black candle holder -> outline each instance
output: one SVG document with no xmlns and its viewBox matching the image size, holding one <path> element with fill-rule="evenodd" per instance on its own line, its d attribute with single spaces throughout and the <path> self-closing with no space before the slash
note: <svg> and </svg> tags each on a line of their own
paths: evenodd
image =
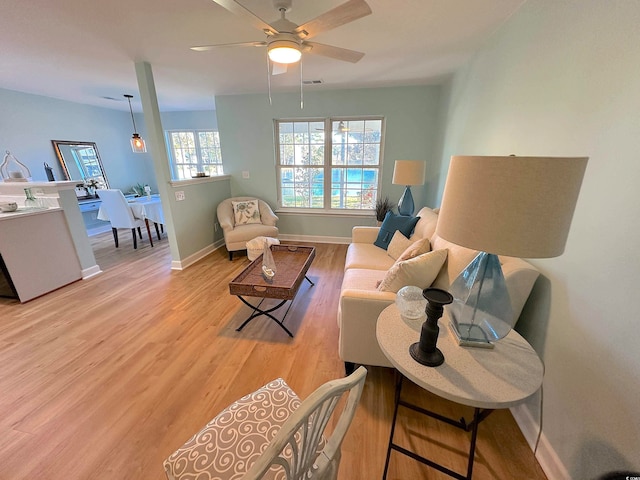
<svg viewBox="0 0 640 480">
<path fill-rule="evenodd" d="M 444 290 L 436 288 L 427 288 L 423 290 L 423 296 L 428 302 L 425 310 L 427 318 L 423 324 L 421 330 L 420 341 L 415 343 L 410 346 L 409 351 L 413 359 L 425 366 L 435 367 L 441 365 L 444 361 L 444 355 L 436 346 L 439 332 L 438 319 L 443 315 L 444 305 L 452 303 L 453 297 L 450 293 Z"/>
</svg>

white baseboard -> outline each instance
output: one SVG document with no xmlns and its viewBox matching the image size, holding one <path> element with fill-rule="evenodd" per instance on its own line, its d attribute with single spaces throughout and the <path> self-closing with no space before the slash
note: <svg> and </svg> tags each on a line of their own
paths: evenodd
<svg viewBox="0 0 640 480">
<path fill-rule="evenodd" d="M 288 241 L 295 241 L 317 243 L 342 244 L 347 244 L 351 243 L 351 237 L 341 237 L 319 236 L 299 235 L 281 234 L 277 237 L 281 240 Z"/>
<path fill-rule="evenodd" d="M 319 243 L 349 244 L 352 241 L 350 237 L 309 236 L 305 235 L 289 235 L 285 234 L 277 236 L 280 240 Z M 203 258 L 224 245 L 224 240 L 220 240 L 210 245 L 182 260 L 171 262 L 171 270 L 182 270 Z"/>
<path fill-rule="evenodd" d="M 85 280 L 90 278 L 101 273 L 103 272 L 97 264 L 87 269 L 83 269 L 81 273 L 82 275 L 82 279 Z"/>
<path fill-rule="evenodd" d="M 535 456 L 542 469 L 549 480 L 571 480 L 571 476 L 567 470 L 543 432 L 542 432 Z M 539 428 L 539 424 L 535 421 L 528 408 L 523 404 L 510 408 L 510 410 L 531 449 L 534 450 Z"/>
<path fill-rule="evenodd" d="M 211 244 L 197 252 L 181 260 L 173 260 L 171 263 L 171 270 L 182 270 L 200 260 L 219 248 L 224 245 L 224 241 L 220 240 L 212 244 Z"/>
</svg>

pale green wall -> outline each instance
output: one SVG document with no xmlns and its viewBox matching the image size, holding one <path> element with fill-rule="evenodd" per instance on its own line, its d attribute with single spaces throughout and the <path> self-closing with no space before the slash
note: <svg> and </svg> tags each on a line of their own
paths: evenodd
<svg viewBox="0 0 640 480">
<path fill-rule="evenodd" d="M 448 107 L 443 116 L 446 130 L 442 161 L 445 169 L 451 154 L 586 156 L 590 158 L 564 256 L 553 259 L 533 261 L 543 274 L 518 326 L 542 357 L 546 365 L 544 385 L 544 426 L 539 457 L 542 463 L 553 466 L 555 452 L 561 464 L 550 478 L 563 478 L 563 473 L 576 480 L 593 479 L 610 470 L 640 469 L 640 335 L 637 331 L 636 288 L 640 274 L 640 226 L 640 198 L 637 191 L 640 183 L 640 3 L 636 0 L 537 0 L 528 2 L 501 28 L 468 66 L 458 72 L 448 91 Z M 526 404 L 535 419 L 539 419 L 539 396 Z"/>
<path fill-rule="evenodd" d="M 432 178 L 432 164 L 437 166 L 436 157 L 436 135 L 438 127 L 439 87 L 435 86 L 407 87 L 309 92 L 304 93 L 304 109 L 300 109 L 300 92 L 274 94 L 271 107 L 266 94 L 256 95 L 221 96 L 216 98 L 217 114 L 225 171 L 233 176 L 231 186 L 233 195 L 254 195 L 262 198 L 275 208 L 277 203 L 273 120 L 277 118 L 305 118 L 312 117 L 382 115 L 386 120 L 386 130 L 383 161 L 382 194 L 387 195 L 396 203 L 405 187 L 391 184 L 394 161 L 398 159 L 414 159 L 427 161 L 429 183 Z M 374 218 L 281 214 L 278 226 L 283 234 L 350 238 L 352 225 L 375 224 Z M 422 206 L 435 197 L 427 193 L 427 188 L 412 187 L 416 206 Z M 250 173 L 250 179 L 243 179 L 241 173 L 246 170 Z"/>
</svg>

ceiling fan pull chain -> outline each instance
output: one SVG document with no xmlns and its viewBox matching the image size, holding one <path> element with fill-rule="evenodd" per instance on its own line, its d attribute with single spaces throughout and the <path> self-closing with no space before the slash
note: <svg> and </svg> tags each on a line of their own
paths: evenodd
<svg viewBox="0 0 640 480">
<path fill-rule="evenodd" d="M 271 88 L 271 84 L 270 77 L 271 79 L 270 70 L 270 61 L 267 53 L 266 58 L 267 70 L 268 90 L 268 95 L 270 107 L 272 105 Z"/>
<path fill-rule="evenodd" d="M 302 58 L 301 58 L 299 63 L 300 69 L 300 106 L 301 110 L 302 110 L 304 106 L 303 89 L 303 65 Z"/>
</svg>

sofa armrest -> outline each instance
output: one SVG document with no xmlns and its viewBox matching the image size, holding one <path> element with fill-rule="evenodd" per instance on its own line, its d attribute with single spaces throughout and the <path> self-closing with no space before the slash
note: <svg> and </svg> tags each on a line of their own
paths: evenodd
<svg viewBox="0 0 640 480">
<path fill-rule="evenodd" d="M 373 244 L 377 238 L 379 231 L 380 227 L 360 226 L 355 226 L 352 230 L 352 243 L 366 243 Z"/>
<path fill-rule="evenodd" d="M 346 289 L 341 292 L 338 316 L 338 323 L 340 328 L 339 343 L 339 356 L 343 361 L 366 365 L 391 367 L 392 365 L 379 347 L 376 335 L 376 325 L 379 314 L 388 306 L 394 303 L 396 298 L 396 293 L 373 290 Z"/>
</svg>

